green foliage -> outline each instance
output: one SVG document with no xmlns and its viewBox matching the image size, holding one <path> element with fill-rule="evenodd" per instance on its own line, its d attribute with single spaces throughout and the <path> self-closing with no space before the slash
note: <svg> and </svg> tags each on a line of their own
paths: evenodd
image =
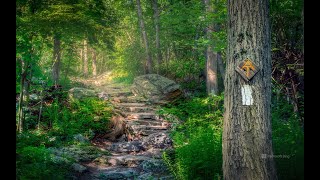
<svg viewBox="0 0 320 180">
<path fill-rule="evenodd" d="M 274 105 L 272 109 L 272 130 L 274 155 L 276 155 L 275 161 L 279 179 L 304 179 L 304 133 L 300 125 L 299 120 L 297 114 L 293 113 L 293 108 L 292 104 L 289 104 L 286 100 L 282 99 L 281 101 L 276 101 L 277 104 Z"/>
<path fill-rule="evenodd" d="M 28 146 L 37 147 L 43 147 L 41 146 L 50 147 L 58 145 L 56 141 L 52 141 L 50 140 L 50 136 L 43 131 L 27 131 L 25 132 L 17 135 L 16 149 L 21 149 Z"/>
<path fill-rule="evenodd" d="M 78 100 L 71 102 L 70 107 L 60 104 L 56 101 L 45 109 L 43 115 L 44 121 L 53 123 L 51 134 L 53 135 L 57 135 L 68 138 L 72 138 L 72 135 L 80 133 L 85 135 L 89 138 L 93 138 L 91 136 L 92 132 L 97 133 L 102 133 L 107 130 L 112 108 L 111 105 L 106 102 L 99 100 L 95 98 L 88 98 L 80 101 Z"/>
<path fill-rule="evenodd" d="M 17 179 L 21 180 L 28 179 L 64 179 L 67 177 L 70 165 L 70 164 L 64 162 L 60 163 L 54 162 L 52 158 L 52 154 L 43 146 L 33 147 L 35 146 L 25 146 L 17 149 L 16 154 L 16 173 Z"/>
<path fill-rule="evenodd" d="M 175 150 L 171 152 L 170 151 L 163 154 L 163 158 L 169 169 L 176 179 L 216 179 L 221 178 L 222 172 L 221 166 L 222 164 L 222 108 L 223 96 L 215 96 L 211 97 L 202 98 L 196 97 L 189 100 L 183 100 L 174 105 L 169 105 L 169 107 L 163 108 L 159 113 L 165 116 L 174 115 L 184 122 L 177 126 L 171 134 L 174 144 Z"/>
<path fill-rule="evenodd" d="M 221 147 L 222 141 L 222 125 L 223 95 L 219 96 L 207 97 L 197 97 L 187 100 L 182 100 L 161 109 L 158 113 L 175 123 L 175 127 L 171 134 L 174 144 L 175 149 L 172 151 L 168 151 L 163 154 L 163 158 L 172 174 L 178 179 L 222 179 L 222 151 Z M 276 97 L 273 98 L 272 115 L 273 145 L 277 171 L 279 179 L 303 179 L 304 175 L 304 134 L 299 123 L 298 116 L 293 111 L 293 106 L 283 99 L 276 101 Z M 211 110 L 209 110 L 208 105 L 211 105 Z M 178 118 L 180 122 L 174 120 Z"/>
<path fill-rule="evenodd" d="M 270 10 L 272 30 L 272 39 L 273 47 L 278 48 L 282 48 L 285 46 L 296 49 L 303 48 L 303 9 L 303 0 L 271 0 L 270 3 Z"/>
<path fill-rule="evenodd" d="M 155 41 L 156 37 L 154 26 L 154 13 L 151 4 L 147 1 L 141 1 L 141 4 L 144 18 L 145 26 L 149 41 L 150 50 L 152 54 L 153 62 L 152 64 L 154 72 L 160 67 L 160 74 L 186 85 L 187 88 L 193 89 L 201 84 L 203 80 L 198 80 L 199 75 L 205 70 L 205 57 L 203 52 L 208 45 L 212 45 L 216 51 L 224 51 L 226 47 L 226 0 L 211 2 L 215 10 L 215 13 L 205 14 L 204 5 L 202 1 L 193 0 L 189 1 L 178 1 L 158 0 L 159 10 L 159 25 L 160 29 L 159 33 L 162 58 L 162 62 L 159 66 L 156 54 L 157 50 Z M 116 38 L 115 49 L 110 58 L 112 60 L 108 62 L 108 67 L 112 67 L 115 72 L 120 72 L 127 77 L 135 76 L 143 74 L 146 56 L 140 30 L 134 1 L 129 1 L 125 2 L 119 2 L 117 5 L 118 12 L 122 12 L 121 15 L 120 28 Z M 215 30 L 211 39 L 207 39 L 204 32 L 205 27 L 210 23 L 214 23 L 220 27 Z"/>
<path fill-rule="evenodd" d="M 54 157 L 47 148 L 50 147 L 59 147 L 65 145 L 75 144 L 79 145 L 84 152 L 88 152 L 92 154 L 101 153 L 101 152 L 96 149 L 90 147 L 86 144 L 81 143 L 74 140 L 74 134 L 81 134 L 89 139 L 93 138 L 94 133 L 102 133 L 108 130 L 108 125 L 112 109 L 111 105 L 104 101 L 94 98 L 88 98 L 80 101 L 78 100 L 68 103 L 64 101 L 65 99 L 56 100 L 50 105 L 44 107 L 42 120 L 41 124 L 43 128 L 36 130 L 29 130 L 19 134 L 17 134 L 16 152 L 17 156 L 16 160 L 17 178 L 20 179 L 65 179 L 69 177 L 71 170 L 70 168 L 73 161 L 72 157 L 65 157 L 71 162 L 60 161 L 56 161 Z M 52 125 L 51 129 L 44 131 L 45 127 L 49 127 L 51 123 Z M 33 121 L 37 121 L 36 117 Z M 102 153 L 104 154 L 108 155 L 108 153 Z"/>
</svg>

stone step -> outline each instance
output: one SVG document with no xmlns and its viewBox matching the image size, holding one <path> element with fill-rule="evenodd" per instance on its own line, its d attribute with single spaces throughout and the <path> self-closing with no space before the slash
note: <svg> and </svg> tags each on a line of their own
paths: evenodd
<svg viewBox="0 0 320 180">
<path fill-rule="evenodd" d="M 123 107 L 122 110 L 128 112 L 138 112 L 136 113 L 141 112 L 154 112 L 152 113 L 156 112 L 154 110 L 154 108 L 145 106 L 143 107 L 133 106 L 133 107 L 131 106 L 129 107 Z"/>
<path fill-rule="evenodd" d="M 120 180 L 135 179 L 135 177 L 139 176 L 140 172 L 140 170 L 136 168 L 118 167 L 111 167 L 113 168 L 102 169 L 98 171 L 95 172 L 91 175 L 92 179 L 96 179 L 111 180 Z"/>
<path fill-rule="evenodd" d="M 159 116 L 154 113 L 146 112 L 142 112 L 144 113 L 123 113 L 126 115 L 126 119 L 159 119 Z"/>
<path fill-rule="evenodd" d="M 158 126 L 142 125 L 131 125 L 130 127 L 133 131 L 134 133 L 138 133 L 142 132 L 146 130 L 167 130 L 167 127 L 165 126 Z"/>
<path fill-rule="evenodd" d="M 118 96 L 120 97 L 115 97 L 114 96 L 113 101 L 120 103 L 137 103 L 142 102 L 146 102 L 148 101 L 144 99 L 144 98 L 132 96 Z"/>
<path fill-rule="evenodd" d="M 166 130 L 167 129 L 153 129 L 149 130 L 147 129 L 143 129 L 145 130 L 140 130 L 138 133 L 139 135 L 148 136 L 152 134 L 162 132 Z"/>
<path fill-rule="evenodd" d="M 168 122 L 164 121 L 160 121 L 144 119 L 139 119 L 137 120 L 125 120 L 126 122 L 129 126 L 134 125 L 143 125 L 158 126 L 164 126 L 168 125 Z"/>
<path fill-rule="evenodd" d="M 114 97 L 127 96 L 133 95 L 131 91 L 113 91 L 115 92 L 110 91 L 112 92 L 107 92 L 107 93 L 110 97 Z"/>
<path fill-rule="evenodd" d="M 117 153 L 121 153 L 125 152 L 128 153 L 133 152 L 137 152 L 146 150 L 146 146 L 140 141 L 132 141 L 128 142 L 122 142 L 114 143 L 110 146 L 109 150 Z"/>
<path fill-rule="evenodd" d="M 115 103 L 114 105 L 117 107 L 121 107 L 119 108 L 124 107 L 143 107 L 147 105 L 144 103 Z"/>
<path fill-rule="evenodd" d="M 136 167 L 142 162 L 146 160 L 152 159 L 151 158 L 146 156 L 136 155 L 127 154 L 125 155 L 121 155 L 113 156 L 109 157 L 108 162 L 113 166 L 117 166 L 132 167 Z"/>
</svg>

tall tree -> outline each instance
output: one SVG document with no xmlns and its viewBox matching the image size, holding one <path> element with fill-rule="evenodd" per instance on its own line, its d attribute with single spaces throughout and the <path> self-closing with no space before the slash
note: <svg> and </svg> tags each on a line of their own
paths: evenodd
<svg viewBox="0 0 320 180">
<path fill-rule="evenodd" d="M 143 18 L 141 5 L 140 0 L 136 0 L 137 10 L 138 17 L 141 31 L 144 43 L 146 54 L 147 55 L 146 60 L 146 66 L 145 70 L 146 74 L 152 73 L 152 58 L 149 46 L 148 41 L 147 35 Z"/>
<path fill-rule="evenodd" d="M 52 69 L 53 75 L 53 81 L 55 86 L 57 86 L 59 83 L 60 68 L 61 60 L 61 48 L 60 37 L 57 35 L 55 35 L 53 39 L 54 39 L 53 54 L 53 71 Z"/>
<path fill-rule="evenodd" d="M 250 0 L 246 1 L 240 0 L 228 0 L 228 39 L 227 58 L 225 82 L 225 109 L 223 131 L 223 171 L 224 179 L 228 180 L 241 179 L 239 180 L 255 179 L 272 180 L 277 179 L 276 172 L 274 165 L 271 134 L 271 50 L 271 44 L 269 14 L 269 0 L 264 0 L 254 1 Z M 250 81 L 245 81 L 235 69 L 241 62 L 248 58 L 260 69 Z M 249 69 L 247 73 L 253 73 Z"/>
<path fill-rule="evenodd" d="M 158 67 L 157 72 L 159 75 L 159 71 L 162 61 L 162 56 L 160 42 L 160 36 L 159 32 L 160 27 L 159 16 L 158 1 L 156 0 L 152 0 L 152 4 L 154 13 L 154 19 L 155 29 L 156 43 L 157 59 Z"/>
<path fill-rule="evenodd" d="M 88 44 L 86 38 L 83 42 L 83 72 L 85 77 L 89 76 L 88 75 Z"/>
<path fill-rule="evenodd" d="M 95 76 L 97 75 L 97 70 L 96 63 L 97 55 L 95 50 L 93 48 L 92 51 L 92 75 Z"/>
<path fill-rule="evenodd" d="M 20 63 L 21 72 L 20 77 L 20 91 L 18 107 L 17 118 L 18 116 L 18 122 L 17 131 L 21 133 L 23 131 L 24 115 L 23 111 L 24 103 L 24 90 L 26 78 L 29 66 L 28 63 L 28 61 L 25 62 L 22 58 L 19 58 L 18 60 Z"/>
<path fill-rule="evenodd" d="M 80 46 L 79 55 L 79 61 L 80 59 L 79 63 L 79 67 L 78 72 L 83 72 L 83 50 L 82 46 Z"/>
<path fill-rule="evenodd" d="M 208 95 L 213 94 L 211 95 L 216 95 L 218 92 L 218 88 L 217 65 L 217 53 L 215 52 L 213 52 L 213 48 L 212 43 L 210 43 L 209 44 L 206 49 L 206 83 L 207 91 Z M 206 28 L 205 27 L 206 36 L 209 41 L 210 42 L 212 39 L 212 33 L 214 30 L 214 24 L 210 22 Z M 204 0 L 205 7 L 206 13 L 207 14 L 213 13 L 213 9 L 210 0 Z"/>
</svg>

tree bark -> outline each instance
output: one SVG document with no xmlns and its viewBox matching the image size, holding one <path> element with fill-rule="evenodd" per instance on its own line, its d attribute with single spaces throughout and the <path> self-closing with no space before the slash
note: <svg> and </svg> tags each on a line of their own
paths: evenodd
<svg viewBox="0 0 320 180">
<path fill-rule="evenodd" d="M 44 94 L 43 90 L 44 92 L 44 87 L 42 83 L 42 86 L 40 94 L 41 98 L 40 96 L 41 100 L 40 103 L 40 107 L 39 111 L 38 120 L 37 129 L 40 130 L 40 124 L 41 120 L 40 122 L 41 118 L 43 105 Z"/>
<path fill-rule="evenodd" d="M 83 42 L 83 49 L 84 47 L 83 52 L 83 72 L 85 77 L 89 76 L 88 75 L 88 46 L 86 38 Z"/>
<path fill-rule="evenodd" d="M 215 52 L 213 52 L 213 47 L 210 43 L 206 49 L 206 80 L 207 94 L 210 95 L 217 95 L 218 93 L 218 86 L 217 67 L 217 53 Z M 212 33 L 214 28 L 214 24 L 210 24 L 205 28 L 206 36 L 209 41 L 212 40 Z M 213 11 L 210 0 L 204 0 L 205 7 L 207 15 L 208 14 L 213 12 Z"/>
<path fill-rule="evenodd" d="M 23 111 L 24 101 L 24 92 L 25 82 L 27 74 L 28 62 L 24 62 L 21 58 L 20 61 L 21 65 L 20 86 L 20 93 L 18 107 L 18 124 L 17 129 L 19 133 L 22 133 L 23 131 L 24 115 Z"/>
<path fill-rule="evenodd" d="M 301 19 L 302 27 L 302 54 L 304 54 L 304 7 L 302 7 Z"/>
<path fill-rule="evenodd" d="M 271 131 L 271 41 L 269 17 L 269 1 L 265 0 L 256 1 L 228 0 L 228 39 L 227 58 L 225 82 L 225 109 L 223 131 L 223 171 L 224 179 L 229 180 L 277 180 L 273 157 Z M 247 58 L 251 59 L 261 70 L 248 82 L 244 81 L 240 75 L 235 70 L 237 64 Z"/>
<path fill-rule="evenodd" d="M 222 60 L 221 54 L 219 51 L 217 54 L 218 70 L 219 70 L 218 72 L 221 77 L 221 79 L 222 81 L 220 82 L 224 82 L 224 76 L 226 75 L 225 70 L 224 64 Z M 222 92 L 224 91 L 223 83 L 221 88 L 221 86 L 219 86 L 219 91 Z"/>
<path fill-rule="evenodd" d="M 146 64 L 145 73 L 147 74 L 152 73 L 152 58 L 148 43 L 147 33 L 146 32 L 144 23 L 143 18 L 141 6 L 140 0 L 136 0 L 137 6 L 137 11 L 140 27 L 144 43 L 145 47 L 146 55 L 147 55 L 146 60 Z"/>
<path fill-rule="evenodd" d="M 79 54 L 80 58 L 79 65 L 79 72 L 83 72 L 84 68 L 83 67 L 83 48 L 80 48 Z"/>
<path fill-rule="evenodd" d="M 158 4 L 157 0 L 152 0 L 152 3 L 154 14 L 155 31 L 156 35 L 156 42 L 157 56 L 157 60 L 158 64 L 157 73 L 159 74 L 160 69 L 162 62 L 162 56 L 160 42 L 160 34 L 159 29 L 160 29 L 159 25 L 160 27 L 159 20 L 159 15 Z"/>
<path fill-rule="evenodd" d="M 54 37 L 54 44 L 53 59 L 54 63 L 53 61 L 53 78 L 54 84 L 56 87 L 59 83 L 60 66 L 61 62 L 61 45 L 59 37 L 56 34 Z"/>
<path fill-rule="evenodd" d="M 96 58 L 97 56 L 96 57 L 96 52 L 93 48 L 92 50 L 92 75 L 95 76 L 97 75 Z"/>
<path fill-rule="evenodd" d="M 69 59 L 66 71 L 64 79 L 64 83 L 66 83 L 67 78 L 70 70 L 71 60 Z"/>
</svg>

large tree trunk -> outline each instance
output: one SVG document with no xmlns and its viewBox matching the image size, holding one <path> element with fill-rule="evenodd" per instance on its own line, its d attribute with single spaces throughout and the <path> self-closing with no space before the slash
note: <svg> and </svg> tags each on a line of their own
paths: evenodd
<svg viewBox="0 0 320 180">
<path fill-rule="evenodd" d="M 225 108 L 223 132 L 223 171 L 224 179 L 229 180 L 273 180 L 277 179 L 276 172 L 274 165 L 272 146 L 271 129 L 271 45 L 269 17 L 269 1 L 265 0 L 256 1 L 228 0 L 228 39 L 227 58 L 225 82 Z M 244 81 L 237 71 L 235 71 L 237 64 L 247 58 L 251 59 L 261 70 L 248 82 Z"/>
<path fill-rule="evenodd" d="M 211 44 L 209 44 L 206 50 L 206 83 L 207 91 L 208 95 L 217 95 L 218 91 L 218 86 L 217 67 L 217 53 L 213 52 L 213 48 Z M 207 28 L 206 26 L 205 32 L 206 30 L 206 35 L 208 40 L 212 40 L 212 34 L 214 27 L 214 25 L 213 24 L 209 24 Z M 204 0 L 204 2 L 207 15 L 208 14 L 213 12 L 210 0 Z"/>
<path fill-rule="evenodd" d="M 156 41 L 157 57 L 158 67 L 157 72 L 159 75 L 159 70 L 161 66 L 162 62 L 162 56 L 160 42 L 159 25 L 160 27 L 159 22 L 159 15 L 158 4 L 157 0 L 152 0 L 152 4 L 154 12 L 154 21 L 155 25 Z"/>
<path fill-rule="evenodd" d="M 146 61 L 146 65 L 145 72 L 147 74 L 152 73 L 152 58 L 148 43 L 147 34 L 145 28 L 144 22 L 143 20 L 142 11 L 141 7 L 140 0 L 136 0 L 137 6 L 138 20 L 139 18 L 140 27 L 144 43 L 147 57 Z"/>
<path fill-rule="evenodd" d="M 88 46 L 86 38 L 83 42 L 83 49 L 84 47 L 83 52 L 83 72 L 85 77 L 89 76 L 88 75 Z"/>
<path fill-rule="evenodd" d="M 93 48 L 92 50 L 92 75 L 95 76 L 97 75 L 96 58 L 97 56 L 96 57 L 96 52 Z"/>
<path fill-rule="evenodd" d="M 54 37 L 54 44 L 53 59 L 54 63 L 53 61 L 53 78 L 54 84 L 56 87 L 59 83 L 60 66 L 61 62 L 61 47 L 60 47 L 61 45 L 59 37 L 56 34 Z"/>
</svg>

